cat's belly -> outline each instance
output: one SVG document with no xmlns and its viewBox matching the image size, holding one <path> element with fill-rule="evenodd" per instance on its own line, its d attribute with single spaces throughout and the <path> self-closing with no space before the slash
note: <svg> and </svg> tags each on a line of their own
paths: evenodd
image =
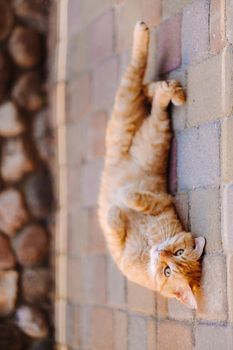
<svg viewBox="0 0 233 350">
<path fill-rule="evenodd" d="M 155 175 L 148 175 L 137 166 L 131 162 L 125 162 L 118 167 L 108 167 L 104 172 L 102 177 L 101 184 L 99 200 L 99 206 L 106 210 L 115 205 L 124 208 L 124 202 L 121 195 L 121 189 L 132 186 L 139 191 L 150 191 L 155 193 L 157 192 L 166 191 L 166 181 L 162 178 Z"/>
</svg>

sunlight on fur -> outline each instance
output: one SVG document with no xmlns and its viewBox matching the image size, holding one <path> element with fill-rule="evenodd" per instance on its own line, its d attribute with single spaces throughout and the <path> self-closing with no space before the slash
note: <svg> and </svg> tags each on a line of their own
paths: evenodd
<svg viewBox="0 0 233 350">
<path fill-rule="evenodd" d="M 197 305 L 195 294 L 198 290 L 200 281 L 201 267 L 200 259 L 206 240 L 202 237 L 195 238 L 190 232 L 185 232 L 176 214 L 172 198 L 167 192 L 167 163 L 172 133 L 167 108 L 170 102 L 178 106 L 185 102 L 185 94 L 178 81 L 162 81 L 143 86 L 143 80 L 146 68 L 148 52 L 149 30 L 145 23 L 138 22 L 135 28 L 131 62 L 123 78 L 116 96 L 111 118 L 108 125 L 106 136 L 106 153 L 104 170 L 102 176 L 99 200 L 99 218 L 110 252 L 122 273 L 130 280 L 143 286 L 156 291 L 167 297 L 176 298 L 188 307 L 195 309 Z M 149 116 L 145 101 L 151 102 L 151 111 Z"/>
</svg>

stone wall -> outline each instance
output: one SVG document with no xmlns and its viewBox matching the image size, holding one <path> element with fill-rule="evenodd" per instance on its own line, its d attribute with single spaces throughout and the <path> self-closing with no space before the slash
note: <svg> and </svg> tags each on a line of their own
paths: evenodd
<svg viewBox="0 0 233 350">
<path fill-rule="evenodd" d="M 0 350 L 24 350 L 28 349 L 47 350 L 52 349 L 53 340 L 53 306 L 52 302 L 53 276 L 51 269 L 50 253 L 51 241 L 50 227 L 52 223 L 51 215 L 53 207 L 52 182 L 48 164 L 53 156 L 52 137 L 48 122 L 48 103 L 46 82 L 47 78 L 47 49 L 48 23 L 50 4 L 50 0 L 0 0 L 0 150 L 1 154 L 0 167 Z"/>
<path fill-rule="evenodd" d="M 233 295 L 233 242 L 232 238 L 233 222 L 233 173 L 232 138 L 233 130 L 232 107 L 232 84 L 233 0 L 75 0 L 61 1 L 64 17 L 67 9 L 67 21 L 60 21 L 60 28 L 66 28 L 57 43 L 67 48 L 67 53 L 60 62 L 64 76 L 54 84 L 58 93 L 62 93 L 65 112 L 63 118 L 55 120 L 59 144 L 59 156 L 58 167 L 60 179 L 59 192 L 60 205 L 58 214 L 59 226 L 58 270 L 57 299 L 58 310 L 57 325 L 57 339 L 62 349 L 129 350 L 177 350 L 207 350 L 232 349 Z M 104 134 L 117 86 L 128 61 L 134 24 L 139 19 L 143 19 L 150 25 L 151 31 L 150 53 L 147 80 L 152 80 L 157 77 L 179 79 L 188 91 L 186 106 L 172 109 L 174 136 L 170 162 L 170 191 L 175 196 L 178 211 L 186 227 L 198 235 L 205 235 L 207 242 L 203 265 L 203 292 L 198 311 L 192 312 L 174 300 L 167 300 L 126 280 L 117 269 L 107 251 L 97 221 L 97 196 L 104 153 Z"/>
</svg>

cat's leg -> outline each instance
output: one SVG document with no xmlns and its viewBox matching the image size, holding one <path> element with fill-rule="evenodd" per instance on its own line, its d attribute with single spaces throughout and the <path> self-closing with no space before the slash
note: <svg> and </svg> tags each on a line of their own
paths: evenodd
<svg viewBox="0 0 233 350">
<path fill-rule="evenodd" d="M 124 75 L 117 93 L 116 96 L 112 116 L 109 123 L 107 131 L 107 156 L 117 159 L 123 156 L 128 156 L 133 137 L 136 131 L 140 126 L 145 117 L 146 113 L 145 104 L 144 106 L 145 98 L 142 86 L 147 62 L 149 35 L 149 30 L 144 22 L 138 22 L 135 27 L 131 61 Z"/>
<path fill-rule="evenodd" d="M 178 82 L 172 81 L 164 82 L 160 82 L 151 84 L 148 89 L 148 94 L 153 95 L 151 114 L 149 118 L 145 119 L 143 123 L 134 138 L 134 141 L 131 150 L 132 156 L 141 168 L 148 173 L 160 175 L 164 176 L 166 174 L 167 166 L 167 161 L 170 147 L 171 135 L 171 128 L 169 116 L 167 110 L 168 105 L 171 101 L 178 105 L 185 103 L 185 95 L 181 86 Z"/>
<path fill-rule="evenodd" d="M 117 206 L 113 206 L 108 210 L 107 217 L 107 224 L 109 229 L 107 239 L 109 244 L 117 249 L 121 250 L 124 246 L 124 244 L 126 236 L 126 228 L 124 214 L 122 210 Z"/>
<path fill-rule="evenodd" d="M 125 196 L 123 196 L 123 198 L 125 205 L 131 209 L 147 214 L 153 215 L 157 215 L 159 214 L 168 208 L 172 206 L 172 197 L 169 195 L 165 193 L 161 193 L 155 194 L 149 191 L 148 191 L 129 190 L 125 192 Z"/>
</svg>

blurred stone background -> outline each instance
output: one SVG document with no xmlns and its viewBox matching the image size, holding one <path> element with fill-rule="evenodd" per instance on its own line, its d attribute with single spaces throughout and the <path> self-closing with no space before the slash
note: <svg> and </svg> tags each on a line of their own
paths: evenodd
<svg viewBox="0 0 233 350">
<path fill-rule="evenodd" d="M 0 350 L 46 350 L 53 349 L 54 328 L 53 303 L 53 292 L 54 278 L 53 274 L 51 257 L 53 219 L 51 214 L 54 207 L 53 200 L 52 178 L 49 168 L 54 155 L 53 144 L 53 134 L 49 126 L 48 111 L 48 67 L 47 60 L 50 4 L 50 0 L 0 0 L 0 7 Z"/>
</svg>

